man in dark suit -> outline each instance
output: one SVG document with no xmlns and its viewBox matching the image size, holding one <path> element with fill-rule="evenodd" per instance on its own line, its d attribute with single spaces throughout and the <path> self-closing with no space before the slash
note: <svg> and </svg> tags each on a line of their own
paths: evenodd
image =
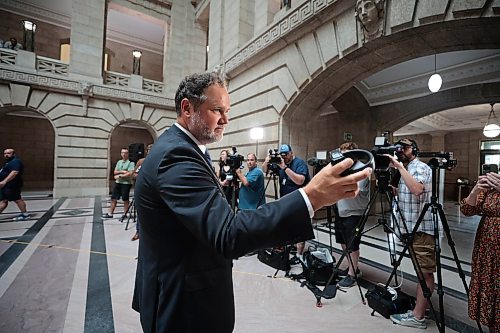
<svg viewBox="0 0 500 333">
<path fill-rule="evenodd" d="M 229 97 L 222 72 L 216 71 L 210 73 L 194 74 L 184 79 L 177 90 L 175 98 L 177 121 L 173 126 L 160 136 L 143 164 L 137 179 L 135 190 L 135 202 L 140 224 L 139 255 L 133 306 L 140 314 L 142 327 L 145 332 L 232 332 L 235 318 L 232 279 L 232 260 L 256 249 L 276 246 L 314 238 L 310 221 L 314 211 L 326 205 L 330 205 L 342 198 L 354 197 L 358 192 L 357 182 L 371 174 L 369 169 L 347 177 L 339 177 L 340 172 L 352 165 L 350 158 L 334 166 L 327 166 L 305 187 L 255 210 L 241 211 L 236 214 L 231 210 L 209 159 L 205 154 L 207 144 L 221 140 L 228 121 L 230 106 Z"/>
</svg>

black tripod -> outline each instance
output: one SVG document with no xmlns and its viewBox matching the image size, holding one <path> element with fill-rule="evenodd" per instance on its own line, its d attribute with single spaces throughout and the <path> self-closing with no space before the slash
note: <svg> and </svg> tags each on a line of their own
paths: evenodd
<svg viewBox="0 0 500 333">
<path fill-rule="evenodd" d="M 120 219 L 120 223 L 121 221 L 123 223 L 126 218 L 127 220 L 127 224 L 126 222 L 125 230 L 128 230 L 129 224 L 131 219 L 135 224 L 136 222 L 136 213 L 135 202 L 133 198 L 127 210 L 124 214 Z"/>
<path fill-rule="evenodd" d="M 385 285 L 385 290 L 389 285 L 391 280 L 396 274 L 397 269 L 405 255 L 406 251 L 410 251 L 410 256 L 417 275 L 418 281 L 422 289 L 423 294 L 429 303 L 436 319 L 436 323 L 440 333 L 445 331 L 444 307 L 443 296 L 444 294 L 442 282 L 441 251 L 439 232 L 439 224 L 438 215 L 440 220 L 454 258 L 457 268 L 460 277 L 467 295 L 469 295 L 469 289 L 465 280 L 465 275 L 461 266 L 450 231 L 449 225 L 443 210 L 442 206 L 438 201 L 438 194 L 437 172 L 440 168 L 444 168 L 442 161 L 436 158 L 432 158 L 428 163 L 432 171 L 432 193 L 430 203 L 426 203 L 423 208 L 411 233 L 406 236 L 404 247 L 398 260 L 394 263 L 394 267 L 388 280 Z M 423 277 L 421 268 L 416 259 L 413 249 L 413 245 L 414 237 L 418 229 L 429 209 L 431 209 L 431 214 L 433 223 L 434 231 L 437 279 L 437 291 L 439 302 L 439 320 L 430 299 L 431 293 Z M 480 333 L 482 331 L 479 319 L 476 320 Z"/>
<path fill-rule="evenodd" d="M 275 173 L 272 169 L 271 171 L 271 175 L 268 180 L 265 186 L 263 194 L 259 200 L 257 207 L 259 207 L 263 201 L 265 196 L 267 192 L 268 187 L 272 179 L 273 183 L 274 189 L 274 199 L 276 200 L 278 199 L 277 184 L 276 171 Z M 267 175 L 269 173 L 266 173 L 266 177 Z"/>
<path fill-rule="evenodd" d="M 387 238 L 388 249 L 392 266 L 396 263 L 396 256 L 394 240 L 394 236 L 398 237 L 401 233 L 400 227 L 396 223 L 397 231 L 389 224 L 385 214 L 386 210 L 383 199 L 385 197 L 390 208 L 393 201 L 392 192 L 389 186 L 390 174 L 388 171 L 375 171 L 377 183 L 375 188 L 372 192 L 369 202 L 364 211 L 363 214 L 355 228 L 353 237 L 346 246 L 322 292 L 316 295 L 317 305 L 321 306 L 321 298 L 331 299 L 335 297 L 338 286 L 331 282 L 336 280 L 339 272 L 339 267 L 346 256 L 349 264 L 355 273 L 354 278 L 358 287 L 363 304 L 366 304 L 365 299 L 358 281 L 355 267 L 350 255 L 352 246 L 355 242 L 359 241 L 362 235 L 380 226 L 382 226 Z M 364 229 L 369 213 L 373 206 L 379 194 L 383 195 L 380 199 L 381 216 L 377 221 L 377 223 L 366 230 Z M 402 219 L 404 219 L 399 208 L 396 201 L 396 209 Z M 397 221 L 394 211 L 390 209 L 393 220 Z M 407 232 L 405 223 L 404 225 L 405 231 Z"/>
<path fill-rule="evenodd" d="M 266 177 L 271 171 L 271 174 L 265 186 L 264 191 L 258 203 L 257 207 L 259 207 L 263 201 L 265 196 L 267 192 L 268 187 L 272 179 L 274 190 L 274 199 L 276 200 L 278 199 L 277 184 L 277 170 L 268 168 L 266 173 Z M 285 277 L 289 277 L 290 268 L 289 257 L 291 249 L 291 245 L 284 245 L 283 249 L 279 249 L 283 257 L 286 262 L 283 266 L 285 266 L 287 270 L 285 270 Z M 280 269 L 276 269 L 276 271 L 271 277 L 270 275 L 267 277 L 275 278 L 278 273 Z M 275 248 L 273 251 L 277 250 Z"/>
</svg>

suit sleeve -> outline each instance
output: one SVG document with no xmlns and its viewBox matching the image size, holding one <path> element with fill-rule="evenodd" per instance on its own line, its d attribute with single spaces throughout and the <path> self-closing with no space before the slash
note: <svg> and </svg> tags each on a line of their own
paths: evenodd
<svg viewBox="0 0 500 333">
<path fill-rule="evenodd" d="M 162 199 L 176 217 L 195 237 L 227 258 L 234 258 L 256 249 L 281 245 L 314 238 L 310 218 L 306 205 L 299 191 L 274 202 L 261 206 L 257 210 L 241 211 L 236 214 L 232 211 L 219 185 L 215 175 L 209 168 L 197 151 L 188 147 L 177 147 L 164 157 L 158 169 L 157 184 Z"/>
</svg>

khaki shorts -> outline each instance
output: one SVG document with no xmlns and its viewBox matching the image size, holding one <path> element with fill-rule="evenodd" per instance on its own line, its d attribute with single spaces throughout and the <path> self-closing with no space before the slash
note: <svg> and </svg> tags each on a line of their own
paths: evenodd
<svg viewBox="0 0 500 333">
<path fill-rule="evenodd" d="M 426 233 L 421 232 L 417 232 L 414 237 L 413 244 L 413 250 L 415 254 L 416 259 L 423 273 L 432 273 L 436 271 L 435 245 L 434 236 Z"/>
</svg>

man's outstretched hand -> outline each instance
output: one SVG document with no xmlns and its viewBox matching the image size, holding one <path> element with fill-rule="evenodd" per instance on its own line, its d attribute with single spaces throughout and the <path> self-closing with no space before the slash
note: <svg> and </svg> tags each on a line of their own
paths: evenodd
<svg viewBox="0 0 500 333">
<path fill-rule="evenodd" d="M 344 177 L 340 176 L 341 173 L 353 165 L 353 160 L 348 158 L 333 166 L 329 164 L 313 177 L 309 184 L 304 187 L 304 190 L 310 201 L 314 210 L 315 211 L 325 206 L 331 205 L 342 199 L 355 197 L 358 193 L 359 189 L 357 183 L 362 180 L 370 176 L 372 172 L 372 168 L 367 168 L 354 174 Z"/>
</svg>

